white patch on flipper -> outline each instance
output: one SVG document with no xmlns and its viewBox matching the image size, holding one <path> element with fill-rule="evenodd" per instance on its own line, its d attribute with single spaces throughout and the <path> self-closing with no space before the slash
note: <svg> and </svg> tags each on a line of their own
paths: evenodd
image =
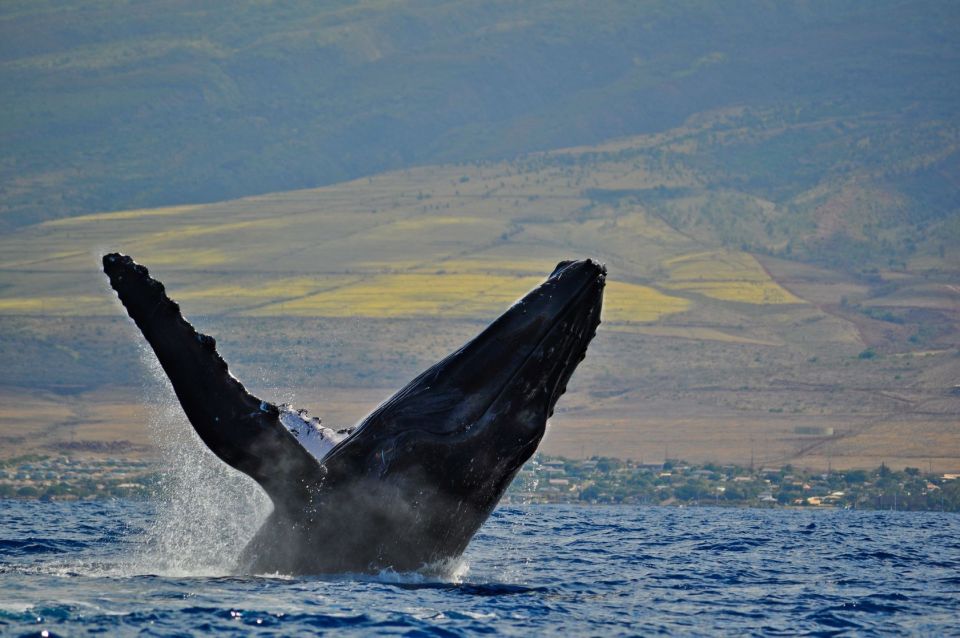
<svg viewBox="0 0 960 638">
<path fill-rule="evenodd" d="M 299 412 L 288 407 L 282 407 L 280 414 L 280 421 L 305 449 L 320 462 L 331 450 L 348 436 L 347 432 L 341 433 L 331 429 L 321 426 L 319 420 L 306 418 Z"/>
</svg>

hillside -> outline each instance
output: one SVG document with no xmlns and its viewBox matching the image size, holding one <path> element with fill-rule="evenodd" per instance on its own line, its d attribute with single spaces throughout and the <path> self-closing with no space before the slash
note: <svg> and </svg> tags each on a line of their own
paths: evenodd
<svg viewBox="0 0 960 638">
<path fill-rule="evenodd" d="M 220 3 L 39 2 L 3 2 L 0 11 L 0 228 L 14 229 L 36 222 L 104 211 L 206 202 L 325 185 L 412 166 L 513 159 L 521 154 L 668 130 L 698 114 L 747 108 L 724 129 L 713 128 L 712 138 L 690 141 L 704 152 L 690 162 L 710 177 L 700 192 L 662 191 L 634 194 L 676 226 L 696 225 L 718 207 L 737 208 L 744 215 L 713 226 L 755 251 L 799 251 L 827 262 L 902 262 L 916 245 L 934 241 L 950 251 L 958 232 L 955 223 L 941 235 L 945 215 L 957 211 L 959 15 L 954 2 L 704 2 L 700 1 L 475 3 L 471 2 L 313 3 L 236 2 Z M 842 241 L 797 245 L 788 240 L 796 229 L 809 236 L 843 234 Z M 753 198 L 776 203 L 779 213 L 772 220 Z M 852 201 L 861 211 L 853 221 L 842 213 Z M 671 155 L 648 158 L 667 169 Z"/>
<path fill-rule="evenodd" d="M 862 211 L 878 209 L 871 185 L 880 172 L 856 171 L 856 179 L 837 179 L 840 169 L 812 171 L 808 184 L 779 190 L 774 174 L 767 182 L 736 179 L 749 172 L 745 145 L 761 137 L 756 119 L 776 124 L 765 144 L 839 126 L 833 119 L 789 123 L 775 110 L 703 113 L 672 130 L 496 162 L 436 165 L 390 172 L 316 189 L 285 192 L 209 204 L 91 214 L 27 225 L 0 238 L 0 397 L 2 449 L 7 456 L 25 447 L 130 455 L 149 453 L 151 422 L 168 411 L 170 398 L 143 356 L 141 341 L 99 273 L 99 254 L 120 249 L 149 266 L 200 329 L 213 334 L 236 375 L 268 399 L 293 401 L 337 425 L 351 423 L 413 375 L 473 335 L 564 258 L 592 255 L 608 263 L 610 275 L 603 326 L 552 422 L 544 450 L 575 457 L 603 454 L 652 461 L 667 457 L 701 461 L 843 467 L 909 466 L 951 470 L 960 466 L 958 372 L 958 242 L 947 239 L 958 218 L 950 207 L 925 219 L 926 237 L 907 246 L 890 241 L 889 258 L 867 268 L 821 257 L 818 246 L 863 234 L 863 245 L 874 248 L 869 232 L 888 233 L 897 241 L 922 227 L 897 215 L 868 228 Z M 919 166 L 954 152 L 950 136 L 938 133 L 895 164 Z M 880 130 L 856 115 L 842 129 Z M 740 156 L 741 164 L 710 159 Z"/>
</svg>

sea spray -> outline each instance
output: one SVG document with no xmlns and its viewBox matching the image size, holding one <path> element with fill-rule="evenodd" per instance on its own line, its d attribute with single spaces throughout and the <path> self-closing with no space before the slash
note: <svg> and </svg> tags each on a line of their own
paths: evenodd
<svg viewBox="0 0 960 638">
<path fill-rule="evenodd" d="M 203 443 L 187 420 L 167 378 L 151 350 L 143 345 L 140 357 L 149 371 L 145 383 L 145 396 L 150 416 L 147 426 L 159 452 L 159 481 L 154 497 L 157 516 L 144 533 L 132 566 L 138 571 L 164 575 L 225 575 L 235 570 L 237 557 L 270 512 L 271 506 L 269 499 L 254 481 L 220 461 Z"/>
</svg>

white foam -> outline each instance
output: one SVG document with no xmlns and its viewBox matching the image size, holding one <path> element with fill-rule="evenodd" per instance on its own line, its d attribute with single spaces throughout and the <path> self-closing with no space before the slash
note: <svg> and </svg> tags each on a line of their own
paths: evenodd
<svg viewBox="0 0 960 638">
<path fill-rule="evenodd" d="M 159 450 L 161 475 L 159 487 L 154 499 L 156 518 L 140 537 L 135 552 L 120 569 L 126 573 L 139 574 L 147 573 L 174 576 L 215 576 L 232 574 L 235 570 L 237 557 L 272 509 L 269 498 L 253 480 L 223 463 L 205 446 L 187 420 L 167 378 L 152 352 L 145 346 L 141 346 L 142 357 L 150 373 L 146 380 L 145 391 L 150 414 L 149 431 Z"/>
<path fill-rule="evenodd" d="M 349 435 L 345 432 L 339 432 L 321 425 L 319 419 L 306 417 L 304 412 L 295 410 L 287 406 L 281 406 L 280 421 L 305 449 L 320 462 L 329 452 Z"/>
</svg>

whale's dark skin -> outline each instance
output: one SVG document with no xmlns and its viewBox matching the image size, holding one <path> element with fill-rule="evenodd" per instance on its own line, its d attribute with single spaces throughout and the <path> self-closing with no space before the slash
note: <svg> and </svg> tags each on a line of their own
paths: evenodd
<svg viewBox="0 0 960 638">
<path fill-rule="evenodd" d="M 520 300 L 471 341 L 421 374 L 365 418 L 346 438 L 318 461 L 280 421 L 280 409 L 251 395 L 229 372 L 211 337 L 197 333 L 147 269 L 122 254 L 104 256 L 104 269 L 124 306 L 151 345 L 170 380 L 188 418 L 202 440 L 220 459 L 256 480 L 271 498 L 275 509 L 241 555 L 238 570 L 247 573 L 375 572 L 385 569 L 410 571 L 458 557 L 542 439 L 547 420 L 598 327 L 606 269 L 592 260 L 561 262 L 547 280 Z"/>
</svg>

